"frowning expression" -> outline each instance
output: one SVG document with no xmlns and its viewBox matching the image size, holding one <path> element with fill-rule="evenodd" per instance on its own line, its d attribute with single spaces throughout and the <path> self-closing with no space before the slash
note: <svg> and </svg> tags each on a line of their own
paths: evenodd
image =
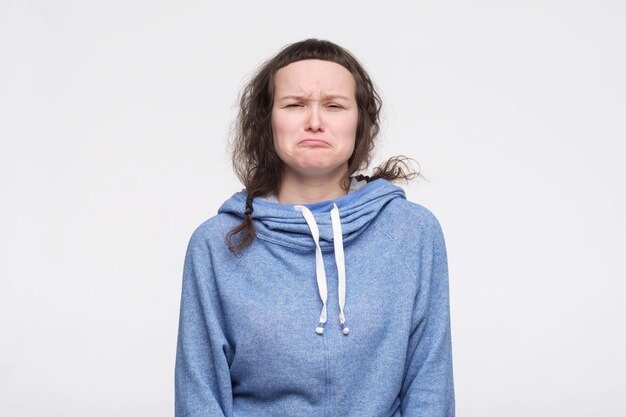
<svg viewBox="0 0 626 417">
<path fill-rule="evenodd" d="M 284 164 L 284 175 L 294 175 L 302 177 L 332 177 L 345 174 L 348 166 L 348 161 L 354 150 L 358 118 L 358 110 L 355 95 L 356 84 L 353 76 L 346 68 L 334 62 L 319 60 L 302 60 L 290 64 L 277 71 L 275 78 L 274 101 L 271 120 L 276 152 Z"/>
</svg>

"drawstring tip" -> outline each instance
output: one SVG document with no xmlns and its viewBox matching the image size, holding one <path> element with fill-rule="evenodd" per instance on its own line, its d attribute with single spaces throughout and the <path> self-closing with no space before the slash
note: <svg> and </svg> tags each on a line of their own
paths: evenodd
<svg viewBox="0 0 626 417">
<path fill-rule="evenodd" d="M 321 323 L 316 327 L 315 331 L 318 335 L 322 335 L 324 331 L 323 323 Z"/>
<path fill-rule="evenodd" d="M 342 323 L 341 325 L 342 329 L 342 333 L 345 335 L 348 335 L 349 333 L 349 329 L 345 323 Z"/>
</svg>

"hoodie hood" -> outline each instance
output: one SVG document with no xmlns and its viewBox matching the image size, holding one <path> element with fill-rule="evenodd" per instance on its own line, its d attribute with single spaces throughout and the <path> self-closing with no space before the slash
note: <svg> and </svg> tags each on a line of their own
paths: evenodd
<svg viewBox="0 0 626 417">
<path fill-rule="evenodd" d="M 319 228 L 319 244 L 322 250 L 327 250 L 333 248 L 333 232 L 330 212 L 336 204 L 340 216 L 343 244 L 346 245 L 361 234 L 391 200 L 398 198 L 406 199 L 404 190 L 382 179 L 378 179 L 367 184 L 357 191 L 334 200 L 329 200 L 316 203 L 303 205 L 310 210 Z M 267 241 L 292 248 L 310 250 L 313 244 L 310 228 L 298 205 L 289 205 L 271 202 L 260 199 L 254 199 L 252 217 L 255 222 L 256 234 L 258 238 Z M 235 194 L 222 205 L 218 212 L 230 214 L 243 219 L 244 215 L 247 192 L 243 191 Z"/>
</svg>

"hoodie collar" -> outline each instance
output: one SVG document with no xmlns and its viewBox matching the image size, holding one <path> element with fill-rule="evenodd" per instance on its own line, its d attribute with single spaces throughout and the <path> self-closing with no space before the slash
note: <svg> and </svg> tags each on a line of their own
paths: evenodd
<svg viewBox="0 0 626 417">
<path fill-rule="evenodd" d="M 322 250 L 328 250 L 333 248 L 333 234 L 331 218 L 329 214 L 336 204 L 341 214 L 341 226 L 344 246 L 348 244 L 365 230 L 387 203 L 396 198 L 405 198 L 405 194 L 402 189 L 382 179 L 377 179 L 367 184 L 357 191 L 336 199 L 305 205 L 311 212 L 320 228 L 319 244 Z M 255 199 L 253 203 L 254 207 L 252 217 L 255 222 L 256 234 L 259 239 L 288 247 L 306 250 L 312 249 L 311 231 L 301 212 L 294 205 L 284 204 Z M 235 194 L 222 205 L 218 212 L 231 214 L 243 219 L 244 215 L 247 193 L 243 191 Z"/>
</svg>

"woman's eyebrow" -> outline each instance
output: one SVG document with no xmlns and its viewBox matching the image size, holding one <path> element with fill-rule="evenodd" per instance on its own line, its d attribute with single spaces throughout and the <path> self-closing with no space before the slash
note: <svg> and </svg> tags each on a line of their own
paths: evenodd
<svg viewBox="0 0 626 417">
<path fill-rule="evenodd" d="M 290 99 L 301 100 L 307 100 L 310 98 L 305 96 L 299 95 L 286 95 L 284 96 L 279 97 L 279 100 Z"/>
<path fill-rule="evenodd" d="M 344 95 L 338 94 L 329 94 L 322 97 L 327 100 L 330 99 L 342 99 L 348 101 L 350 100 L 350 98 Z"/>
</svg>

